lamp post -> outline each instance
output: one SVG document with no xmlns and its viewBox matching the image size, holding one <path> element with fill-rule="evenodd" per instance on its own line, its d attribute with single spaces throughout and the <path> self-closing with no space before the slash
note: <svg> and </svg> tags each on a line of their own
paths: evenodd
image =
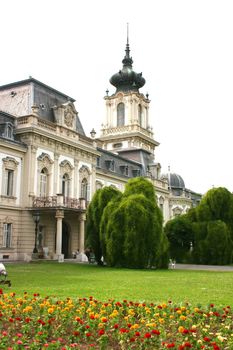
<svg viewBox="0 0 233 350">
<path fill-rule="evenodd" d="M 37 211 L 34 215 L 33 213 L 33 219 L 35 223 L 35 243 L 33 251 L 34 254 L 38 253 L 37 244 L 38 227 L 38 222 L 39 224 L 40 217 L 38 212 Z"/>
</svg>

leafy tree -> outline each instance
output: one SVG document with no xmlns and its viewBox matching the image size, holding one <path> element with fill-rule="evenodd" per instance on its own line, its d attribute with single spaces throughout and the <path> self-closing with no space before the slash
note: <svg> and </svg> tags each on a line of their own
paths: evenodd
<svg viewBox="0 0 233 350">
<path fill-rule="evenodd" d="M 143 178 L 137 178 L 129 181 L 126 186 L 125 191 L 120 202 L 118 204 L 110 202 L 104 211 L 101 223 L 101 236 L 104 237 L 106 252 L 105 259 L 109 265 L 114 266 L 118 265 L 133 268 L 144 268 L 150 266 L 166 266 L 165 261 L 159 260 L 162 254 L 165 254 L 167 245 L 166 236 L 163 237 L 162 226 L 162 214 L 157 205 L 153 186 L 149 181 Z"/>
<path fill-rule="evenodd" d="M 196 263 L 215 264 L 231 263 L 232 259 L 231 250 L 232 252 L 233 228 L 233 195 L 225 188 L 220 187 L 209 190 L 202 200 L 199 206 L 195 209 L 196 213 L 196 222 L 193 223 L 193 230 L 195 234 L 193 256 Z"/>
<path fill-rule="evenodd" d="M 230 236 L 228 227 L 224 222 L 220 220 L 210 221 L 207 225 L 207 234 L 206 238 L 202 243 L 202 262 L 210 264 L 219 265 L 230 264 L 232 259 L 232 244 Z"/>
<path fill-rule="evenodd" d="M 169 241 L 170 245 L 170 254 L 171 258 L 176 260 L 178 262 L 184 262 L 188 255 L 187 255 L 190 250 L 190 245 L 194 238 L 192 226 L 191 220 L 190 222 L 188 215 L 185 214 L 177 217 L 167 222 L 165 228 L 165 232 Z"/>
<path fill-rule="evenodd" d="M 226 188 L 220 187 L 218 188 L 214 188 L 208 191 L 201 201 L 200 205 L 197 208 L 197 216 L 199 221 L 221 220 L 224 222 L 229 223 L 232 221 L 233 211 L 233 195 Z"/>
<path fill-rule="evenodd" d="M 113 187 L 105 187 L 96 191 L 91 202 L 88 207 L 87 214 L 85 246 L 91 248 L 94 252 L 97 263 L 101 265 L 101 258 L 103 253 L 102 250 L 100 238 L 100 224 L 104 209 L 109 202 L 114 198 L 121 196 L 121 192 Z"/>
</svg>

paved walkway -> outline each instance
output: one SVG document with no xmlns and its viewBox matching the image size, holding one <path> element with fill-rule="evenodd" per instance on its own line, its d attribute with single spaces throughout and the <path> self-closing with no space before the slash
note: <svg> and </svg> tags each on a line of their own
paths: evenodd
<svg viewBox="0 0 233 350">
<path fill-rule="evenodd" d="M 203 265 L 185 264 L 176 264 L 175 269 L 193 270 L 198 270 L 215 271 L 232 271 L 233 273 L 233 266 L 226 266 L 208 265 Z"/>
</svg>

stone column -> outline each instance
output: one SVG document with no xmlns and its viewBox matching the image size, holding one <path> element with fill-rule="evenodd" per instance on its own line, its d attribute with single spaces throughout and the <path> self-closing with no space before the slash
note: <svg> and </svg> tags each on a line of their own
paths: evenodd
<svg viewBox="0 0 233 350">
<path fill-rule="evenodd" d="M 85 244 L 85 225 L 86 215 L 85 213 L 81 213 L 79 219 L 80 224 L 79 227 L 79 252 L 80 252 L 78 256 L 78 261 L 82 262 L 86 262 L 88 261 L 87 257 L 84 252 Z"/>
<path fill-rule="evenodd" d="M 60 192 L 60 188 L 57 188 L 57 184 L 60 177 L 59 173 L 61 173 L 58 170 L 58 165 L 59 155 L 60 154 L 56 153 L 54 155 L 54 190 L 53 188 L 54 193 L 53 195 L 57 193 L 58 192 Z"/>
<path fill-rule="evenodd" d="M 78 198 L 78 173 L 79 161 L 76 159 L 74 159 L 74 198 Z"/>
<path fill-rule="evenodd" d="M 64 211 L 59 209 L 57 210 L 56 211 L 57 226 L 56 243 L 56 259 L 58 259 L 58 261 L 64 261 L 64 256 L 62 253 L 62 220 L 64 217 Z"/>
<path fill-rule="evenodd" d="M 38 183 L 38 179 L 35 178 L 36 159 L 36 157 L 37 147 L 36 147 L 32 145 L 29 148 L 30 155 L 28 160 L 29 162 L 27 170 L 29 175 L 29 194 L 30 196 L 34 196 L 35 195 L 35 191 L 34 186 L 36 180 Z"/>
</svg>

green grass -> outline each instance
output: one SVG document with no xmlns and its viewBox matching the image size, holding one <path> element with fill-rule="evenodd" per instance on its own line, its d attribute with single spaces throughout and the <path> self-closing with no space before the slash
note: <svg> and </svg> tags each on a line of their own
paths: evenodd
<svg viewBox="0 0 233 350">
<path fill-rule="evenodd" d="M 165 302 L 169 300 L 176 302 L 181 302 L 188 301 L 194 304 L 200 304 L 205 305 L 211 302 L 219 306 L 233 305 L 233 272 L 197 271 L 173 270 L 141 270 L 119 269 L 71 263 L 43 262 L 37 262 L 35 263 L 28 263 L 6 264 L 8 276 L 12 283 L 12 287 L 4 286 L 0 286 L 4 292 L 15 292 L 19 297 L 26 291 L 29 293 L 39 293 L 43 296 L 50 295 L 61 297 L 87 297 L 92 296 L 100 300 L 105 301 L 111 298 L 121 301 L 125 299 L 134 301 Z"/>
</svg>

